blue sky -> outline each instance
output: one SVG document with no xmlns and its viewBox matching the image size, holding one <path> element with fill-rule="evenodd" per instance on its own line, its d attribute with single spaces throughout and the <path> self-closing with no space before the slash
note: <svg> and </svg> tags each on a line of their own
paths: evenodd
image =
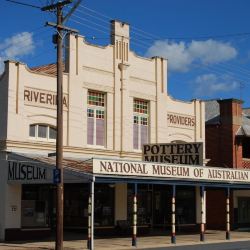
<svg viewBox="0 0 250 250">
<path fill-rule="evenodd" d="M 109 43 L 109 19 L 117 19 L 128 22 L 131 28 L 131 49 L 143 56 L 162 56 L 168 59 L 168 91 L 174 98 L 188 100 L 195 98 L 203 99 L 224 98 L 241 98 L 244 102 L 244 107 L 250 107 L 250 29 L 249 25 L 250 21 L 250 0 L 244 0 L 133 0 L 84 0 L 67 23 L 71 27 L 79 30 L 81 35 L 85 36 L 88 41 L 99 44 L 104 45 Z M 55 21 L 55 15 L 51 13 L 44 13 L 39 10 L 14 4 L 0 0 L 1 18 L 0 49 L 0 70 L 3 70 L 3 61 L 7 59 L 16 59 L 33 66 L 55 62 L 56 52 L 51 40 L 53 29 L 44 26 L 45 21 Z M 42 6 L 53 0 L 18 0 L 31 4 Z M 69 11 L 69 7 L 64 10 Z"/>
</svg>

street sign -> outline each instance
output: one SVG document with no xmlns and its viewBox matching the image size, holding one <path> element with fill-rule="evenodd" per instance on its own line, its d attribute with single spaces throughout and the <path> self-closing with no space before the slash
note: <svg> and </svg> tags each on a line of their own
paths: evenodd
<svg viewBox="0 0 250 250">
<path fill-rule="evenodd" d="M 56 168 L 56 169 L 53 170 L 53 183 L 55 184 L 59 184 L 61 181 L 61 170 Z"/>
</svg>

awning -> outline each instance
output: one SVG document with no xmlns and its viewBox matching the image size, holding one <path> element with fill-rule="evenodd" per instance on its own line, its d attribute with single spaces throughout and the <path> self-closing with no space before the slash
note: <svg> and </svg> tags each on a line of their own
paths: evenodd
<svg viewBox="0 0 250 250">
<path fill-rule="evenodd" d="M 101 183 L 130 183 L 153 184 L 195 186 L 227 187 L 238 188 L 250 188 L 250 170 L 244 170 L 203 166 L 182 165 L 150 162 L 136 161 L 121 159 L 91 158 L 87 159 L 71 158 L 63 158 L 64 183 L 87 183 L 93 181 Z M 53 184 L 53 171 L 56 167 L 56 161 L 55 157 L 49 157 L 38 155 L 11 153 L 8 154 L 8 183 L 35 184 Z"/>
<path fill-rule="evenodd" d="M 8 183 L 36 184 L 49 183 L 53 184 L 53 171 L 56 167 L 56 161 L 55 157 L 48 157 L 39 155 L 29 154 L 24 154 L 16 153 L 10 152 L 12 153 L 8 153 Z M 64 183 L 76 183 L 89 182 L 93 178 L 92 169 L 92 159 L 78 159 L 64 158 L 63 161 L 64 179 Z"/>
</svg>

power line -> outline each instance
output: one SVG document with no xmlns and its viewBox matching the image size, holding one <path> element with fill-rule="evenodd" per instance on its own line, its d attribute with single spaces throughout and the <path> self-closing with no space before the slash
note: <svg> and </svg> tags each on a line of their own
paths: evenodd
<svg viewBox="0 0 250 250">
<path fill-rule="evenodd" d="M 140 32 L 133 32 L 133 31 L 131 32 L 137 34 L 140 36 L 145 37 L 146 40 L 154 41 L 159 40 L 183 40 L 202 39 L 209 39 L 222 38 L 235 37 L 250 36 L 250 32 L 241 32 L 233 33 L 221 34 L 217 34 L 197 36 L 189 36 L 171 37 L 172 36 L 166 37 L 161 37 L 145 31 L 136 27 L 132 26 L 130 28 L 138 31 Z M 80 5 L 78 6 L 88 11 L 96 14 L 110 20 L 113 19 L 113 18 L 97 11 L 82 5 Z M 98 19 L 101 20 L 101 19 L 95 16 L 88 14 L 86 15 L 88 15 Z M 83 13 L 82 11 L 78 10 L 78 12 L 82 12 Z M 142 33 L 146 35 L 139 34 Z"/>
<path fill-rule="evenodd" d="M 130 42 L 136 46 L 146 48 L 146 49 L 150 46 L 152 45 L 145 42 L 141 41 L 138 39 L 134 38 L 133 40 L 137 41 L 136 42 L 132 41 Z M 223 74 L 227 74 L 226 73 L 232 76 L 232 71 L 225 70 L 225 68 L 227 69 L 226 67 L 222 65 L 222 66 L 219 65 L 219 63 L 216 63 L 216 67 L 217 66 L 222 67 L 219 69 L 221 73 L 222 69 L 223 69 L 225 73 Z M 92 21 L 90 21 L 84 18 L 80 17 L 76 15 L 74 16 L 77 17 L 82 20 L 86 20 L 94 24 L 106 29 L 107 28 L 102 25 L 100 25 Z M 91 26 L 84 24 L 80 22 L 77 22 L 77 23 L 87 27 L 92 28 Z M 102 31 L 104 30 L 97 29 L 96 28 L 94 29 L 100 32 L 107 33 Z M 243 75 L 243 78 L 247 78 L 248 80 L 248 77 Z M 210 66 L 211 69 L 211 65 L 205 65 L 208 66 L 206 67 Z M 242 75 L 241 73 L 241 77 L 242 78 Z M 241 79 L 241 81 L 243 80 Z M 244 81 L 246 81 L 245 79 Z M 204 68 L 204 65 L 203 66 Z M 235 76 L 234 77 L 235 79 Z"/>
<path fill-rule="evenodd" d="M 36 8 L 37 9 L 41 9 L 41 7 L 34 5 L 22 2 L 21 2 L 14 0 L 5 0 L 5 1 L 17 4 L 22 5 L 28 7 Z"/>
</svg>

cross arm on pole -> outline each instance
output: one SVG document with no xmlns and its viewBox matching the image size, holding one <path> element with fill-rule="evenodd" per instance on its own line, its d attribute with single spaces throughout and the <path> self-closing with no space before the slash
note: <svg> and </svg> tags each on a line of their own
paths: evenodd
<svg viewBox="0 0 250 250">
<path fill-rule="evenodd" d="M 46 26 L 50 26 L 58 28 L 62 30 L 63 30 L 73 33 L 78 33 L 78 30 L 67 27 L 63 25 L 58 24 L 51 22 L 46 22 Z"/>
</svg>

